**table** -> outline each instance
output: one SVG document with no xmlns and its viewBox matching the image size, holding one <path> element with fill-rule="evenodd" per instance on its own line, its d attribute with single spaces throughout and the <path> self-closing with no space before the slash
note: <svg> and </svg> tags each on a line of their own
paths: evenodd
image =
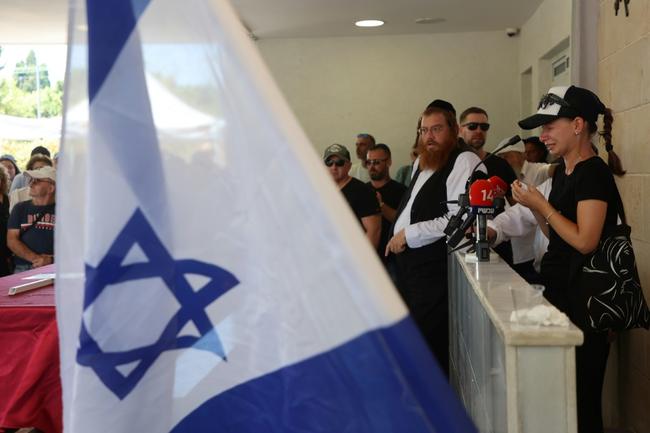
<svg viewBox="0 0 650 433">
<path fill-rule="evenodd" d="M 511 312 L 536 305 L 550 305 L 539 295 L 503 261 L 468 263 L 462 253 L 456 252 L 449 257 L 450 349 L 450 380 L 480 432 L 501 433 L 573 433 L 577 432 L 575 374 L 575 346 L 583 343 L 583 333 L 571 323 L 568 327 L 527 325 L 510 322 Z"/>
<path fill-rule="evenodd" d="M 35 427 L 46 433 L 62 433 L 62 412 L 58 336 L 55 312 L 54 286 L 52 285 L 9 297 L 7 293 L 9 287 L 23 283 L 22 278 L 34 274 L 54 272 L 54 264 L 21 273 L 0 278 L 0 426 L 8 428 Z"/>
</svg>

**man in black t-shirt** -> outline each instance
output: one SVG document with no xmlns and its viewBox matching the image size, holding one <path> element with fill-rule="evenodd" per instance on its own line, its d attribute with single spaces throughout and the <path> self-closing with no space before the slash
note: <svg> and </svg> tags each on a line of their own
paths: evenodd
<svg viewBox="0 0 650 433">
<path fill-rule="evenodd" d="M 9 217 L 7 237 L 7 245 L 15 255 L 15 273 L 54 263 L 55 194 L 56 186 L 56 172 L 54 168 L 47 166 L 37 170 L 31 170 L 24 172 L 25 177 L 29 184 L 31 200 L 18 203 L 14 206 Z"/>
<path fill-rule="evenodd" d="M 371 181 L 367 184 L 372 187 L 376 194 L 379 204 L 382 216 L 381 227 L 381 234 L 378 251 L 385 263 L 387 262 L 387 258 L 384 253 L 390 236 L 390 229 L 395 220 L 397 209 L 406 190 L 404 185 L 390 178 L 389 171 L 391 164 L 391 152 L 389 147 L 385 144 L 377 144 L 369 149 L 367 155 L 367 165 Z"/>
<path fill-rule="evenodd" d="M 372 189 L 364 183 L 350 176 L 349 173 L 351 165 L 349 151 L 343 146 L 339 144 L 333 144 L 326 149 L 324 155 L 324 161 L 332 177 L 343 194 L 362 226 L 372 246 L 377 249 L 379 243 L 381 228 L 381 220 L 379 206 L 378 202 Z"/>
</svg>

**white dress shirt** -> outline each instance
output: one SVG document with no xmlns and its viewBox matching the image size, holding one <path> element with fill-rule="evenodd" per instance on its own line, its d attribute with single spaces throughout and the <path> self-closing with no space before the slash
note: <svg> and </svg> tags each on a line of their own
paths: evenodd
<svg viewBox="0 0 650 433">
<path fill-rule="evenodd" d="M 530 238 L 532 235 L 533 241 L 529 244 L 531 248 L 527 251 L 520 252 L 520 258 L 530 257 L 520 262 L 514 260 L 514 245 L 513 248 L 513 262 L 518 263 L 534 259 L 534 267 L 539 273 L 542 257 L 548 248 L 548 240 L 541 230 L 531 210 L 528 208 L 519 204 L 515 204 L 493 219 L 488 221 L 488 226 L 496 231 L 496 236 L 494 247 L 502 242 L 518 238 L 526 237 Z M 548 179 L 536 188 L 548 199 L 552 185 L 552 179 Z"/>
<path fill-rule="evenodd" d="M 435 219 L 411 224 L 410 219 L 412 205 L 424 183 L 433 175 L 434 171 L 429 169 L 421 172 L 415 182 L 409 201 L 399 216 L 394 227 L 394 233 L 398 233 L 401 229 L 405 229 L 406 243 L 411 248 L 418 248 L 433 243 L 445 236 L 444 231 L 451 216 L 457 212 L 458 204 L 448 204 L 448 213 Z M 459 154 L 446 181 L 447 200 L 458 200 L 459 195 L 465 192 L 466 183 L 471 174 L 472 169 L 480 163 L 479 157 L 471 151 L 466 151 Z M 487 173 L 485 166 L 481 164 L 477 170 Z"/>
</svg>

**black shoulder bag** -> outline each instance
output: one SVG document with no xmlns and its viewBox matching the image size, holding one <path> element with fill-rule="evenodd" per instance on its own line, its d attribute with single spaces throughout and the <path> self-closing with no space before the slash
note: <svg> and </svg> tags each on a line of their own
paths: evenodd
<svg viewBox="0 0 650 433">
<path fill-rule="evenodd" d="M 586 326 L 593 331 L 620 331 L 636 328 L 643 328 L 648 329 L 650 325 L 650 313 L 641 287 L 630 237 L 631 229 L 626 223 L 622 200 L 616 188 L 618 211 L 622 223 L 611 228 L 605 227 L 598 247 L 592 253 L 588 254 L 581 270 L 578 275 L 577 287 L 581 290 L 586 299 Z"/>
</svg>

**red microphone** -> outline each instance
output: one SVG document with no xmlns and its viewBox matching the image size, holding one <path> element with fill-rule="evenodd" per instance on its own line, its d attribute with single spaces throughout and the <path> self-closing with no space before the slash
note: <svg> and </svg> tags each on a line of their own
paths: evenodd
<svg viewBox="0 0 650 433">
<path fill-rule="evenodd" d="M 478 179 L 470 186 L 469 195 L 469 201 L 473 211 L 473 213 L 477 213 L 474 208 L 482 208 L 493 207 L 494 191 L 493 184 L 487 180 L 483 179 Z"/>
<path fill-rule="evenodd" d="M 495 214 L 495 208 L 493 204 L 495 193 L 495 189 L 493 185 L 490 181 L 481 179 L 474 182 L 470 188 L 469 197 L 472 216 L 475 216 L 476 224 L 476 254 L 479 261 L 489 261 L 490 252 L 487 234 L 487 217 Z"/>
<path fill-rule="evenodd" d="M 508 190 L 509 186 L 504 180 L 497 176 L 491 176 L 488 180 L 493 187 L 495 197 L 504 197 Z"/>
</svg>

